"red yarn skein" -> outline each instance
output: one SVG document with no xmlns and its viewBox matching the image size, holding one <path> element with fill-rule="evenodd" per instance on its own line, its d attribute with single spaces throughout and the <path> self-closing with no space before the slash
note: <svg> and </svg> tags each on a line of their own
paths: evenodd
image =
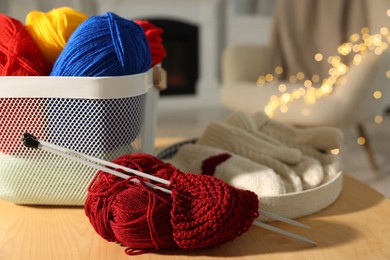
<svg viewBox="0 0 390 260">
<path fill-rule="evenodd" d="M 51 68 L 50 64 L 47 63 L 41 52 L 27 31 L 24 25 L 19 21 L 0 13 L 0 76 L 42 76 L 49 75 Z"/>
<path fill-rule="evenodd" d="M 90 185 L 87 198 L 85 204 L 85 212 L 96 232 L 107 240 L 117 242 L 124 246 L 128 247 L 125 252 L 131 255 L 157 250 L 161 248 L 165 248 L 177 246 L 172 237 L 172 226 L 170 220 L 170 214 L 172 202 L 170 195 L 158 190 L 147 188 L 144 183 L 136 183 L 99 171 Z M 158 159 L 152 156 L 144 154 L 132 154 L 134 155 L 123 156 L 113 161 L 114 163 L 140 171 L 144 171 L 162 178 L 168 178 L 176 169 L 172 166 L 165 164 Z"/>
<path fill-rule="evenodd" d="M 162 62 L 162 60 L 167 56 L 166 51 L 164 47 L 163 42 L 161 35 L 163 33 L 163 29 L 157 27 L 153 24 L 146 20 L 134 20 L 134 23 L 135 22 L 141 26 L 145 32 L 145 34 L 147 38 L 151 53 L 152 58 L 152 62 L 151 66 L 153 67 L 153 66 Z"/>
<path fill-rule="evenodd" d="M 142 154 L 133 154 L 118 158 L 114 162 L 118 164 L 160 177 L 171 181 L 168 188 L 172 191 L 171 195 L 149 188 L 143 183 L 138 184 L 112 176 L 103 172 L 99 172 L 90 186 L 85 206 L 85 211 L 95 229 L 101 236 L 110 241 L 115 241 L 129 247 L 125 253 L 136 254 L 173 246 L 190 249 L 216 246 L 236 238 L 249 229 L 254 220 L 258 215 L 258 205 L 259 201 L 256 194 L 250 191 L 239 190 L 211 176 L 197 174 L 183 173 L 172 166 L 150 155 Z"/>
</svg>

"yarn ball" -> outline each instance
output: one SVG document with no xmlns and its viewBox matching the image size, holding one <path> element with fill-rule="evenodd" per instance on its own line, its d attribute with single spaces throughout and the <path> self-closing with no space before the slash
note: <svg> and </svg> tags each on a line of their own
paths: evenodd
<svg viewBox="0 0 390 260">
<path fill-rule="evenodd" d="M 172 192 L 171 196 L 159 190 L 148 188 L 140 177 L 130 177 L 138 179 L 141 183 L 133 183 L 129 179 L 124 180 L 106 173 L 99 171 L 89 187 L 88 194 L 85 204 L 85 212 L 96 232 L 109 241 L 114 241 L 128 247 L 125 253 L 136 254 L 174 246 L 189 249 L 217 246 L 221 244 L 234 239 L 249 229 L 254 220 L 258 215 L 258 198 L 253 192 L 237 189 L 211 176 L 183 173 L 174 167 L 150 155 L 142 154 L 131 154 L 115 159 L 115 163 L 166 179 L 171 181 L 168 187 Z"/>
<path fill-rule="evenodd" d="M 26 18 L 26 27 L 29 33 L 32 37 L 49 63 L 53 65 L 63 49 L 71 35 L 80 24 L 89 17 L 85 14 L 68 7 L 60 7 L 62 8 L 53 9 L 46 13 L 38 11 L 29 12 Z"/>
<path fill-rule="evenodd" d="M 171 196 L 159 190 L 151 189 L 147 188 L 144 183 L 136 183 L 99 171 L 91 183 L 88 189 L 88 195 L 84 206 L 85 212 L 96 232 L 102 237 L 108 241 L 115 241 L 128 248 L 124 251 L 128 254 L 137 254 L 157 250 L 161 248 L 177 247 L 172 235 L 172 226 L 170 220 L 170 214 L 172 202 Z M 158 159 L 150 155 L 138 154 L 133 154 L 120 157 L 112 162 L 120 165 L 140 171 L 146 172 L 162 178 L 168 178 L 176 169 L 168 164 L 164 164 Z M 115 170 L 123 172 L 122 170 L 117 169 Z"/>
<path fill-rule="evenodd" d="M 77 28 L 72 35 L 54 65 L 51 76 L 116 76 L 136 74 L 145 72 L 150 68 L 151 62 L 151 54 L 145 34 L 141 26 L 132 21 L 123 18 L 113 13 L 109 12 L 102 15 L 90 17 Z"/>
<path fill-rule="evenodd" d="M 44 76 L 49 74 L 51 67 L 49 63 L 45 59 L 38 47 L 21 22 L 11 17 L 1 14 L 0 15 L 0 76 Z"/>
<path fill-rule="evenodd" d="M 161 35 L 163 34 L 163 29 L 157 27 L 153 24 L 147 20 L 134 20 L 134 23 L 135 22 L 141 26 L 145 32 L 145 34 L 147 38 L 151 53 L 152 61 L 151 67 L 152 65 L 152 67 L 157 64 L 160 64 L 162 61 L 167 55 L 166 50 L 163 44 L 163 40 Z"/>
</svg>

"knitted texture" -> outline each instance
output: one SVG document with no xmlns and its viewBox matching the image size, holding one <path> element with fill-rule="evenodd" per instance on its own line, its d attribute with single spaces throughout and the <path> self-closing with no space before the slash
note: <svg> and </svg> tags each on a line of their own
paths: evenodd
<svg viewBox="0 0 390 260">
<path fill-rule="evenodd" d="M 230 158 L 231 158 L 231 155 L 227 153 L 219 153 L 221 154 L 214 155 L 206 159 L 202 162 L 201 169 L 200 173 L 213 176 L 215 173 L 218 166 L 225 162 Z"/>
<path fill-rule="evenodd" d="M 89 18 L 79 26 L 71 36 L 65 47 L 55 63 L 50 76 L 114 76 L 129 75 L 146 72 L 151 67 L 151 56 L 149 46 L 144 32 L 141 26 L 132 21 L 120 17 L 113 13 L 108 13 L 98 16 L 93 16 Z"/>
<path fill-rule="evenodd" d="M 51 67 L 44 57 L 32 38 L 28 33 L 24 25 L 19 21 L 0 13 L 0 76 L 45 76 L 49 74 Z"/>
<path fill-rule="evenodd" d="M 176 172 L 171 179 L 172 195 L 172 217 L 171 221 L 173 228 L 173 236 L 179 247 L 191 249 L 217 246 L 221 244 L 234 239 L 249 229 L 254 220 L 258 217 L 258 206 L 259 202 L 256 194 L 250 191 L 236 189 L 220 180 L 211 176 Z"/>
<path fill-rule="evenodd" d="M 295 165 L 291 165 L 290 167 L 294 170 L 301 179 L 303 188 L 305 190 L 317 187 L 321 184 L 324 178 L 324 171 L 323 166 L 322 166 L 320 161 L 311 157 L 304 155 L 299 163 Z"/>
<path fill-rule="evenodd" d="M 85 212 L 96 232 L 108 241 L 114 241 L 128 247 L 126 254 L 137 254 L 175 246 L 188 249 L 216 246 L 228 241 L 232 240 L 247 230 L 258 216 L 258 198 L 253 192 L 236 189 L 229 185 L 211 176 L 182 173 L 174 167 L 150 155 L 142 154 L 132 154 L 115 159 L 115 163 L 160 177 L 171 181 L 169 186 L 161 185 L 172 190 L 171 195 L 146 187 L 142 178 L 134 177 L 124 180 L 106 173 L 99 171 L 88 189 L 88 196 L 85 203 Z M 136 179 L 141 183 L 133 183 L 131 179 Z"/>
<path fill-rule="evenodd" d="M 244 157 L 230 153 L 224 150 L 208 146 L 196 144 L 187 144 L 180 148 L 178 152 L 171 158 L 167 161 L 182 171 L 193 173 L 200 173 L 213 176 L 236 188 L 249 190 L 254 192 L 260 198 L 270 196 L 274 196 L 286 193 L 285 185 L 282 178 L 272 169 L 260 164 L 254 162 Z"/>
<path fill-rule="evenodd" d="M 342 169 L 340 158 L 332 154 L 320 150 L 316 147 L 328 148 L 331 147 L 335 148 L 343 139 L 341 131 L 335 128 L 329 127 L 319 127 L 299 129 L 289 125 L 269 119 L 265 114 L 259 112 L 253 116 L 242 112 L 238 112 L 228 116 L 223 122 L 240 128 L 260 139 L 264 140 L 280 147 L 291 148 L 299 150 L 303 155 L 301 159 L 298 163 L 288 165 L 302 180 L 303 189 L 308 189 L 316 187 L 321 184 L 325 183 L 334 178 Z M 328 139 L 332 140 L 327 144 Z M 322 137 L 326 138 L 323 141 Z"/>
<path fill-rule="evenodd" d="M 30 35 L 31 35 L 48 62 L 53 65 L 63 49 L 71 35 L 80 24 L 87 19 L 87 15 L 68 7 L 60 7 L 62 8 L 53 9 L 46 13 L 35 11 L 28 13 L 26 20 L 26 27 Z"/>
<path fill-rule="evenodd" d="M 218 148 L 249 159 L 257 163 L 272 169 L 283 179 L 287 192 L 295 192 L 303 190 L 301 179 L 288 165 L 269 155 L 272 151 L 265 149 L 264 145 L 266 142 L 247 133 L 244 130 L 232 127 L 225 127 L 226 124 L 212 122 L 205 130 L 196 143 L 198 144 Z M 272 152 L 285 150 L 288 152 L 289 148 L 282 146 Z M 295 157 L 293 161 L 298 164 L 300 158 Z M 275 147 L 273 144 L 268 143 L 268 147 Z M 292 149 L 291 151 L 299 151 L 296 149 Z M 239 138 L 244 137 L 244 140 Z M 273 154 L 277 155 L 277 153 L 271 153 Z"/>
<path fill-rule="evenodd" d="M 152 59 L 152 63 L 151 65 L 152 67 L 157 64 L 160 64 L 167 55 L 165 48 L 163 44 L 163 40 L 161 35 L 163 34 L 163 29 L 157 27 L 153 24 L 146 20 L 134 20 L 134 22 L 135 22 L 141 26 L 145 32 L 146 38 L 147 38 L 150 49 Z"/>
<path fill-rule="evenodd" d="M 290 140 L 297 143 L 301 143 L 310 145 L 317 149 L 328 150 L 332 149 L 339 148 L 343 142 L 344 138 L 342 131 L 336 128 L 332 127 L 316 127 L 298 128 L 288 124 L 271 119 L 266 115 L 262 112 L 257 112 L 253 117 L 257 125 L 259 131 L 263 131 L 272 132 L 274 135 L 281 136 Z"/>
<path fill-rule="evenodd" d="M 283 145 L 271 136 L 268 135 L 260 131 L 259 132 L 258 126 L 256 122 L 252 116 L 246 113 L 242 112 L 235 112 L 226 117 L 223 121 L 225 123 L 230 125 L 241 129 L 246 131 L 246 132 L 250 133 L 256 137 L 269 143 L 278 146 L 283 146 Z"/>
<path fill-rule="evenodd" d="M 339 172 L 343 170 L 343 165 L 340 157 L 336 155 L 329 153 L 321 151 L 308 144 L 298 143 L 292 141 L 286 136 L 279 135 L 275 135 L 274 131 L 271 129 L 263 129 L 264 133 L 274 138 L 284 145 L 290 147 L 300 150 L 304 156 L 310 157 L 314 159 L 320 163 L 323 169 L 323 178 L 320 184 L 326 183 L 333 179 Z"/>
<path fill-rule="evenodd" d="M 242 129 L 220 122 L 213 122 L 208 125 L 203 134 L 199 139 L 199 144 L 205 144 L 230 150 L 235 153 L 251 159 L 257 157 L 258 154 L 263 154 L 284 162 L 293 164 L 299 162 L 302 155 L 299 150 L 281 146 L 279 146 L 256 137 Z"/>
</svg>

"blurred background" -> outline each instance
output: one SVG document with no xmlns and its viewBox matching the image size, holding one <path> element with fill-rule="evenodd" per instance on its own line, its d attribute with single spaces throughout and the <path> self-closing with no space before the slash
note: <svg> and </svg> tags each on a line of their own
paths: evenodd
<svg viewBox="0 0 390 260">
<path fill-rule="evenodd" d="M 25 22 L 26 14 L 33 10 L 46 12 L 61 6 L 69 6 L 90 15 L 101 14 L 110 11 L 129 19 L 146 19 L 164 29 L 163 39 L 168 55 L 162 64 L 168 74 L 168 89 L 160 94 L 157 137 L 174 137 L 193 138 L 200 135 L 209 122 L 223 118 L 235 109 L 253 112 L 249 107 L 261 110 L 267 107 L 272 114 L 276 109 L 285 122 L 299 122 L 303 125 L 321 117 L 329 107 L 340 107 L 340 113 L 346 113 L 338 122 L 322 120 L 314 124 L 339 126 L 345 134 L 345 144 L 339 150 L 345 164 L 346 173 L 356 177 L 390 198 L 390 125 L 389 110 L 390 104 L 389 89 L 390 67 L 382 54 L 388 52 L 390 19 L 390 0 L 295 1 L 251 0 L 73 0 L 0 0 L 0 12 Z M 327 48 L 334 52 L 331 57 L 342 57 L 326 63 L 339 71 L 345 70 L 346 75 L 331 75 L 325 79 L 333 80 L 331 88 L 325 84 L 325 89 L 319 96 L 328 96 L 335 86 L 345 84 L 346 77 L 349 85 L 361 83 L 371 88 L 367 95 L 357 97 L 343 112 L 340 105 L 318 101 L 319 105 L 311 108 L 309 103 L 313 101 L 307 94 L 309 89 L 317 83 L 320 90 L 326 82 L 317 79 L 317 74 L 302 73 L 304 69 L 315 68 L 319 61 L 327 61 Z M 280 105 L 281 101 L 275 106 L 269 103 L 269 97 L 289 97 L 289 85 L 305 87 L 306 94 L 301 94 L 309 99 L 296 108 L 287 102 Z M 238 46 L 246 50 L 254 46 L 270 46 L 270 52 L 264 50 L 266 58 L 247 51 L 246 57 L 233 53 L 232 60 L 226 59 L 226 53 Z M 380 103 L 380 110 L 352 124 L 341 124 L 353 113 L 368 114 L 372 107 Z M 369 49 L 383 59 L 377 67 L 369 65 L 362 57 Z M 348 69 L 359 64 L 366 64 L 367 72 L 356 70 L 348 75 Z M 380 69 L 382 77 L 379 81 L 368 77 Z M 323 33 L 316 29 L 325 24 L 337 24 L 337 28 L 326 27 Z M 340 63 L 348 53 L 354 54 L 349 63 Z M 282 75 L 295 69 L 293 64 L 298 64 L 303 70 L 296 70 L 292 75 Z M 311 60 L 312 65 L 301 65 L 304 58 Z M 352 91 L 344 91 L 344 96 L 356 96 Z M 264 84 L 266 90 L 272 88 L 274 92 L 261 92 Z M 364 126 L 366 136 L 356 126 Z M 338 110 L 328 112 L 336 116 Z M 365 101 L 369 101 L 368 105 L 360 107 Z M 333 48 L 336 43 L 340 44 L 339 48 Z M 315 51 L 306 57 L 306 52 Z M 370 157 L 374 157 L 375 168 Z M 367 151 L 368 135 L 370 146 Z M 358 40 L 364 40 L 359 46 Z M 237 60 L 238 67 L 233 67 Z M 326 4 L 334 6 L 329 9 Z M 320 114 L 315 117 L 317 109 Z M 297 50 L 292 47 L 303 47 Z M 275 60 L 282 61 L 278 65 Z M 248 85 L 248 91 L 243 89 Z"/>
</svg>

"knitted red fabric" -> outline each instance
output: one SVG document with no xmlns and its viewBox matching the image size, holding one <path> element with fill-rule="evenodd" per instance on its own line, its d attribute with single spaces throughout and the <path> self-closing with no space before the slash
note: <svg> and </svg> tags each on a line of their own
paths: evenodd
<svg viewBox="0 0 390 260">
<path fill-rule="evenodd" d="M 125 252 L 133 255 L 157 250 L 161 248 L 177 247 L 172 235 L 172 227 L 170 221 L 170 213 L 172 204 L 170 195 L 158 190 L 147 188 L 143 183 L 139 184 L 99 171 L 90 185 L 87 198 L 85 202 L 85 212 L 96 232 L 107 240 L 117 242 L 124 246 L 128 247 Z M 137 170 L 147 172 L 162 178 L 169 178 L 176 169 L 169 165 L 152 156 L 144 154 L 134 154 L 123 156 L 113 161 L 114 163 Z"/>
<path fill-rule="evenodd" d="M 50 74 L 51 67 L 45 59 L 34 41 L 28 33 L 24 25 L 19 21 L 0 13 L 0 76 L 45 76 Z"/>
<path fill-rule="evenodd" d="M 161 35 L 163 33 L 163 29 L 157 27 L 148 21 L 146 20 L 134 20 L 134 23 L 135 22 L 141 26 L 144 30 L 147 38 L 151 53 L 152 59 L 152 65 L 150 66 L 153 66 L 162 62 L 162 60 L 167 56 L 166 51 L 164 47 L 163 42 Z"/>
<path fill-rule="evenodd" d="M 259 216 L 258 209 L 259 201 L 257 195 L 251 191 L 239 190 L 227 184 L 220 180 L 208 175 L 194 174 L 175 172 L 171 179 L 172 195 L 172 203 L 171 220 L 173 228 L 173 236 L 178 246 L 182 248 L 199 248 L 217 246 L 221 244 L 234 239 L 249 229 L 254 220 Z"/>
<path fill-rule="evenodd" d="M 142 182 L 138 184 L 99 171 L 88 189 L 88 195 L 85 205 L 85 212 L 97 233 L 109 241 L 115 241 L 127 247 L 126 254 L 137 254 L 173 246 L 190 249 L 216 246 L 234 239 L 247 230 L 258 216 L 258 199 L 254 192 L 239 190 L 211 176 L 182 173 L 174 167 L 152 156 L 144 154 L 133 154 L 124 156 L 114 160 L 115 163 L 163 178 L 170 180 L 171 195 L 158 190 L 147 188 L 142 179 L 136 178 Z"/>
<path fill-rule="evenodd" d="M 223 154 L 218 154 L 214 156 L 212 156 L 206 159 L 202 162 L 201 170 L 201 174 L 213 176 L 216 170 L 217 166 L 229 159 L 231 156 L 230 154 L 226 153 L 221 153 Z"/>
</svg>

